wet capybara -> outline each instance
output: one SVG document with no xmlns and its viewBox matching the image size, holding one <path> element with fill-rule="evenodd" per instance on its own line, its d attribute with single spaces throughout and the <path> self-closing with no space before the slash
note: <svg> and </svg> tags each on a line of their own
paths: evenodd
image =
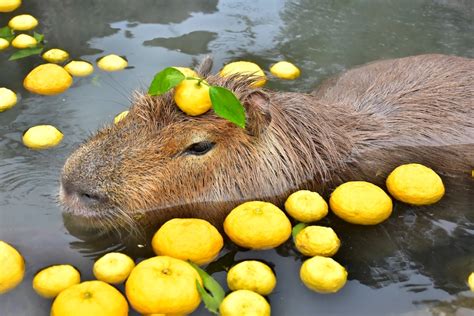
<svg viewBox="0 0 474 316">
<path fill-rule="evenodd" d="M 65 163 L 61 178 L 60 200 L 67 214 L 74 216 L 76 224 L 107 229 L 123 226 L 157 225 L 172 217 L 199 217 L 219 225 L 232 208 L 246 200 L 268 200 L 280 205 L 291 192 L 300 189 L 307 189 L 328 193 L 336 185 L 348 180 L 366 180 L 381 184 L 392 169 L 403 163 L 416 162 L 428 165 L 444 176 L 469 177 L 474 164 L 474 59 L 440 55 L 421 55 L 412 57 L 374 62 L 348 71 L 325 82 L 312 94 L 271 91 L 251 87 L 252 78 L 235 77 L 223 78 L 209 74 L 212 62 L 205 60 L 197 71 L 211 84 L 227 87 L 237 95 L 246 108 L 247 126 L 243 129 L 217 116 L 211 111 L 199 117 L 188 117 L 175 105 L 171 93 L 156 97 L 137 93 L 129 115 L 117 125 L 111 125 L 101 130 L 78 148 Z"/>
</svg>

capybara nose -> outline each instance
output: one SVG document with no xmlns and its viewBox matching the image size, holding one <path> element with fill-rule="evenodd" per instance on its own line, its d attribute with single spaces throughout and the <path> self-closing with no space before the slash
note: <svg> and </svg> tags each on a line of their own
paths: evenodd
<svg viewBox="0 0 474 316">
<path fill-rule="evenodd" d="M 64 198 L 71 198 L 75 200 L 84 206 L 88 207 L 92 207 L 107 203 L 108 199 L 107 195 L 96 190 L 91 189 L 82 187 L 74 183 L 67 181 L 61 180 L 62 193 Z"/>
</svg>

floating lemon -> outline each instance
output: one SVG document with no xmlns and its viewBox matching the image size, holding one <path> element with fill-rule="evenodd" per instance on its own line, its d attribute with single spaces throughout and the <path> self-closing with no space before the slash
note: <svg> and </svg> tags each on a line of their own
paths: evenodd
<svg viewBox="0 0 474 316">
<path fill-rule="evenodd" d="M 255 78 L 254 82 L 253 82 L 252 86 L 259 87 L 263 86 L 266 82 L 266 78 L 265 74 L 261 68 L 256 64 L 252 62 L 244 61 L 235 61 L 237 62 L 232 62 L 224 66 L 219 73 L 220 77 L 225 77 L 234 75 L 241 74 L 248 76 L 254 76 Z"/>
<path fill-rule="evenodd" d="M 468 280 L 468 284 L 470 288 L 470 290 L 474 292 L 474 272 L 473 272 L 469 275 Z"/>
<path fill-rule="evenodd" d="M 0 89 L 0 112 L 2 112 L 11 108 L 17 103 L 17 97 L 15 93 L 9 89 L 3 87 L 1 88 Z"/>
<path fill-rule="evenodd" d="M 172 67 L 177 70 L 178 70 L 184 75 L 187 77 L 193 77 L 197 78 L 198 76 L 198 75 L 193 69 L 186 67 Z"/>
<path fill-rule="evenodd" d="M 295 240 L 295 244 L 297 248 L 303 255 L 308 256 L 333 256 L 338 250 L 340 246 L 340 241 L 338 237 L 332 228 L 328 227 L 318 226 L 307 226 L 299 232 L 296 236 Z"/>
<path fill-rule="evenodd" d="M 160 313 L 166 314 L 173 313 L 181 313 L 188 314 L 195 310 L 200 303 L 201 299 L 196 287 L 196 280 L 202 284 L 201 278 L 195 269 L 188 263 L 182 260 L 173 258 L 166 256 L 157 256 L 140 262 L 132 271 L 126 283 L 126 295 L 132 307 L 141 313 L 147 314 Z"/>
<path fill-rule="evenodd" d="M 174 94 L 174 99 L 178 107 L 184 112 L 188 115 L 193 116 L 197 116 L 203 114 L 209 110 L 212 105 L 209 94 L 209 87 L 204 83 L 200 83 L 196 80 L 189 79 L 191 80 L 184 80 L 176 86 Z"/>
<path fill-rule="evenodd" d="M 321 219 L 327 215 L 328 211 L 328 206 L 326 202 L 318 193 L 305 190 L 301 190 L 296 192 L 295 192 L 289 196 L 285 203 L 285 209 L 290 216 L 297 220 L 301 222 L 310 222 L 317 221 Z"/>
<path fill-rule="evenodd" d="M 128 277 L 135 266 L 134 261 L 130 257 L 126 255 L 121 253 L 113 252 L 114 253 L 109 253 L 103 256 L 96 261 L 93 266 L 93 273 L 95 277 L 99 280 L 109 283 L 114 284 L 119 284 L 125 281 Z"/>
<path fill-rule="evenodd" d="M 126 300 L 120 292 L 112 286 L 104 282 L 95 280 L 89 281 L 74 285 L 63 291 L 57 296 L 52 305 L 50 316 L 83 316 L 87 315 L 116 316 L 124 316 L 128 315 L 128 305 Z"/>
<path fill-rule="evenodd" d="M 31 15 L 27 14 L 23 14 L 14 17 L 9 21 L 8 25 L 11 29 L 19 31 L 25 31 L 33 29 L 38 25 L 38 20 Z"/>
<path fill-rule="evenodd" d="M 176 218 L 166 222 L 156 233 L 152 240 L 152 245 L 154 252 L 158 255 L 164 255 L 184 260 L 189 260 L 199 265 L 205 264 L 211 262 L 219 253 L 223 246 L 223 238 L 214 226 L 205 220 L 193 218 L 185 219 Z"/>
<path fill-rule="evenodd" d="M 24 133 L 23 137 L 23 141 L 24 145 L 32 149 L 45 149 L 50 148 L 56 146 L 60 143 L 63 138 L 63 134 L 59 130 L 53 126 L 49 125 L 39 125 L 30 128 Z"/>
<path fill-rule="evenodd" d="M 58 94 L 63 92 L 69 88 L 73 82 L 72 78 L 66 70 L 62 67 L 55 64 L 50 63 L 46 64 L 40 65 L 35 68 L 28 74 L 24 80 L 23 84 L 26 89 L 31 92 L 44 95 L 53 95 Z"/>
<path fill-rule="evenodd" d="M 284 213 L 277 207 L 271 203 L 258 201 L 250 201 L 242 204 L 232 210 L 226 218 L 224 222 L 224 230 L 233 242 L 242 247 L 254 249 L 265 249 L 277 247 L 286 241 L 291 234 L 291 223 Z"/>
<path fill-rule="evenodd" d="M 289 62 L 285 61 L 280 61 L 275 64 L 270 68 L 270 72 L 275 76 L 282 79 L 292 80 L 295 79 L 300 76 L 300 70 L 293 64 Z"/>
<path fill-rule="evenodd" d="M 115 115 L 114 122 L 115 124 L 119 123 L 122 119 L 123 120 L 129 113 L 128 109 L 127 111 L 124 111 L 120 113 L 116 116 Z"/>
<path fill-rule="evenodd" d="M 63 68 L 70 74 L 77 77 L 83 77 L 88 76 L 93 73 L 94 69 L 93 65 L 87 62 L 83 61 L 71 61 Z"/>
<path fill-rule="evenodd" d="M 354 224 L 369 225 L 374 225 L 382 222 L 390 216 L 392 211 L 392 202 L 390 197 L 379 187 L 373 184 L 363 181 L 351 181 L 343 184 L 336 188 L 331 195 L 329 202 L 331 208 L 336 215 L 346 221 Z"/>
<path fill-rule="evenodd" d="M 56 297 L 59 293 L 68 288 L 72 286 L 80 283 L 80 274 L 75 268 L 70 265 L 55 265 L 44 269 L 37 273 L 33 279 L 33 288 L 37 294 L 43 297 L 48 298 L 52 298 Z"/>
<path fill-rule="evenodd" d="M 43 59 L 51 63 L 61 63 L 65 61 L 69 58 L 69 54 L 65 51 L 60 49 L 54 48 L 45 52 L 42 56 Z"/>
<path fill-rule="evenodd" d="M 312 257 L 304 262 L 300 270 L 300 277 L 304 284 L 310 289 L 320 293 L 334 293 L 340 290 L 345 285 L 347 278 L 347 271 L 341 265 L 331 258 L 319 256 Z"/>
<path fill-rule="evenodd" d="M 8 244 L 0 240 L 0 294 L 6 293 L 16 287 L 23 279 L 25 271 L 25 265 L 24 260 L 18 251 L 14 248 Z"/>
<path fill-rule="evenodd" d="M 13 11 L 18 8 L 21 4 L 21 0 L 1 0 L 0 3 L 0 12 L 9 12 Z"/>
<path fill-rule="evenodd" d="M 233 292 L 226 296 L 219 307 L 219 311 L 221 316 L 270 316 L 271 312 L 270 306 L 263 296 L 257 293 L 247 290 L 240 290 Z"/>
<path fill-rule="evenodd" d="M 12 46 L 18 49 L 22 49 L 36 46 L 37 44 L 37 42 L 35 38 L 29 35 L 25 34 L 20 34 L 14 38 L 11 44 L 12 44 Z"/>
<path fill-rule="evenodd" d="M 443 197 L 445 190 L 442 180 L 433 170 L 420 164 L 413 164 L 402 165 L 396 168 L 391 172 L 386 181 L 387 188 L 390 194 L 396 199 L 409 204 L 416 205 L 427 205 L 432 204 L 438 201 Z"/>
<path fill-rule="evenodd" d="M 97 63 L 97 64 L 99 68 L 105 71 L 110 71 L 110 72 L 122 70 L 127 67 L 128 63 L 125 59 L 119 56 L 114 54 L 110 54 L 101 58 Z"/>
<path fill-rule="evenodd" d="M 1 51 L 9 47 L 10 45 L 9 41 L 3 38 L 0 38 L 0 51 Z"/>
<path fill-rule="evenodd" d="M 265 264 L 261 262 L 253 260 L 248 260 L 237 264 L 228 271 L 227 278 L 227 282 L 230 289 L 234 291 L 237 290 L 249 290 L 262 295 L 267 295 L 272 292 L 276 285 L 276 278 L 272 270 Z"/>
</svg>

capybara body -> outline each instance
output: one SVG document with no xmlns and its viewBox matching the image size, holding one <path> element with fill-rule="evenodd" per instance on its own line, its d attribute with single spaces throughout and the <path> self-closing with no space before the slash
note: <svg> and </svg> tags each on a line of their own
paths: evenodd
<svg viewBox="0 0 474 316">
<path fill-rule="evenodd" d="M 77 149 L 65 163 L 61 180 L 61 201 L 67 213 L 72 214 L 85 225 L 108 228 L 139 224 L 157 225 L 172 217 L 199 217 L 219 225 L 231 209 L 241 202 L 249 200 L 265 200 L 281 205 L 290 193 L 301 188 L 327 193 L 336 185 L 348 180 L 365 180 L 381 184 L 392 169 L 401 164 L 411 162 L 426 164 L 445 176 L 469 177 L 474 164 L 474 59 L 440 55 L 422 55 L 412 57 L 374 62 L 348 71 L 325 82 L 312 94 L 269 91 L 250 87 L 251 78 L 235 77 L 225 78 L 209 75 L 209 62 L 204 62 L 198 70 L 210 84 L 224 86 L 234 91 L 246 108 L 247 126 L 243 129 L 215 115 L 212 111 L 197 117 L 186 116 L 174 103 L 171 92 L 159 97 L 137 94 L 129 115 L 118 124 L 104 128 Z"/>
</svg>

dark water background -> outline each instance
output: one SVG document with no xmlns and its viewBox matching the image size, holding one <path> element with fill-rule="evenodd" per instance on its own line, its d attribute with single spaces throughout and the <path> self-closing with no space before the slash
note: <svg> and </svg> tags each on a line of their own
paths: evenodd
<svg viewBox="0 0 474 316">
<path fill-rule="evenodd" d="M 0 53 L 0 84 L 18 92 L 22 99 L 15 108 L 0 114 L 0 239 L 11 243 L 24 255 L 27 265 L 26 278 L 17 289 L 0 297 L 0 315 L 49 315 L 50 301 L 38 297 L 31 288 L 31 281 L 36 271 L 51 264 L 71 263 L 81 271 L 83 280 L 91 279 L 92 262 L 105 249 L 121 249 L 108 241 L 84 242 L 71 235 L 65 228 L 56 202 L 59 171 L 67 155 L 92 132 L 129 106 L 129 96 L 134 89 L 146 88 L 156 71 L 171 65 L 191 65 L 193 59 L 211 53 L 215 59 L 215 72 L 228 61 L 243 59 L 254 61 L 265 69 L 278 60 L 285 59 L 295 62 L 303 71 L 300 79 L 288 82 L 270 79 L 267 87 L 280 90 L 309 91 L 330 75 L 372 60 L 433 52 L 474 57 L 474 2 L 470 0 L 402 0 L 380 1 L 357 0 L 311 1 L 256 0 L 248 1 L 188 0 L 163 1 L 143 0 L 81 0 L 28 0 L 13 14 L 0 14 L 0 26 L 6 25 L 11 16 L 21 13 L 31 13 L 40 20 L 39 31 L 44 33 L 50 47 L 59 47 L 68 51 L 73 57 L 93 61 L 105 53 L 115 53 L 126 56 L 131 67 L 119 73 L 96 72 L 90 77 L 75 80 L 74 86 L 62 95 L 50 97 L 32 95 L 24 90 L 21 83 L 27 72 L 42 61 L 37 57 L 14 62 L 6 61 L 12 49 Z M 302 258 L 289 242 L 278 249 L 261 252 L 226 250 L 220 260 L 207 269 L 224 284 L 224 268 L 246 258 L 261 258 L 274 267 L 278 280 L 277 289 L 269 297 L 274 315 L 474 315 L 474 296 L 467 291 L 466 277 L 474 268 L 474 214 L 472 181 L 448 191 L 447 197 L 439 205 L 423 208 L 411 208 L 397 203 L 390 221 L 375 227 L 359 227 L 342 223 L 331 216 L 323 223 L 334 226 L 342 241 L 342 248 L 335 258 L 349 270 L 349 283 L 336 295 L 318 295 L 304 288 L 299 280 L 298 273 Z M 42 152 L 27 150 L 21 142 L 22 131 L 36 124 L 53 124 L 65 133 L 65 139 L 59 147 Z M 144 252 L 138 248 L 129 251 L 139 257 Z M 207 315 L 202 308 L 195 314 Z"/>
</svg>

